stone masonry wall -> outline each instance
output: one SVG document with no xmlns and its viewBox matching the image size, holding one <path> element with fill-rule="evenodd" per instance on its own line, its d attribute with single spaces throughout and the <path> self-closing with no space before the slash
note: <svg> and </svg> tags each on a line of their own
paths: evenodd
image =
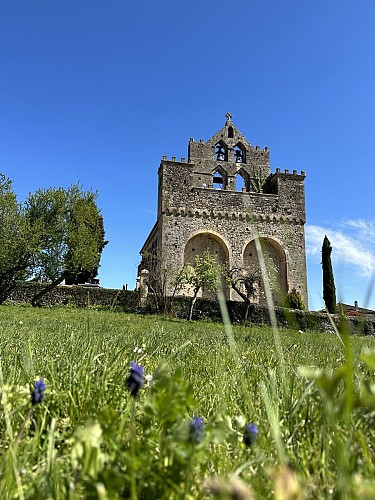
<svg viewBox="0 0 375 500">
<path fill-rule="evenodd" d="M 81 286 L 58 286 L 42 298 L 41 305 L 45 306 L 68 305 L 79 307 L 95 306 L 114 307 L 120 307 L 123 311 L 136 312 L 139 305 L 139 294 L 134 291 L 87 287 Z M 43 288 L 43 285 L 36 283 L 19 283 L 7 300 L 8 303 L 31 303 L 32 297 Z"/>
<path fill-rule="evenodd" d="M 255 193 L 243 193 L 191 187 L 191 178 L 192 166 L 178 162 L 163 161 L 160 167 L 163 173 L 163 196 L 161 205 L 160 236 L 165 267 L 178 270 L 183 264 L 184 250 L 189 239 L 199 233 L 212 233 L 220 239 L 227 249 L 229 257 L 229 267 L 243 267 L 243 253 L 247 244 L 257 236 L 271 238 L 278 242 L 286 253 L 289 289 L 295 288 L 301 293 L 306 305 L 307 297 L 304 228 L 305 217 L 304 212 L 304 203 L 303 176 L 294 174 L 276 174 L 276 185 L 279 190 L 279 194 Z"/>
<path fill-rule="evenodd" d="M 274 308 L 278 328 L 300 330 L 301 333 L 308 332 L 335 333 L 329 316 L 325 313 L 286 309 L 279 307 Z M 198 299 L 193 319 L 198 320 L 206 320 L 222 322 L 222 318 L 220 308 L 218 302 L 205 299 Z M 375 335 L 375 318 L 361 317 L 344 317 L 348 330 L 350 334 L 364 335 Z M 270 316 L 268 307 L 254 304 L 248 312 L 247 325 L 271 325 L 270 320 Z M 242 324 L 244 321 L 246 306 L 245 302 L 233 301 L 227 301 L 227 307 L 230 320 L 232 324 Z M 187 298 L 180 297 L 175 299 L 173 312 L 175 316 L 182 318 L 186 318 L 189 310 L 190 300 Z M 331 315 L 334 324 L 340 330 L 340 323 L 343 319 L 338 315 Z"/>
<path fill-rule="evenodd" d="M 207 242 L 215 240 L 220 249 L 215 252 L 227 261 L 221 263 L 230 268 L 244 266 L 244 252 L 248 250 L 249 243 L 257 237 L 262 238 L 277 249 L 281 268 L 287 268 L 282 277 L 288 282 L 281 289 L 298 289 L 307 305 L 307 289 L 304 230 L 305 218 L 305 196 L 304 189 L 305 171 L 298 174 L 296 170 L 271 173 L 268 148 L 253 147 L 231 122 L 231 115 L 227 114 L 228 119 L 224 127 L 207 142 L 189 140 L 188 161 L 163 158 L 159 168 L 158 207 L 158 218 L 153 234 L 153 240 L 157 242 L 158 261 L 172 273 L 180 269 L 186 258 L 189 241 L 200 242 L 201 248 L 194 244 L 190 249 L 189 260 L 193 252 L 202 253 L 205 239 L 190 240 L 199 234 L 207 236 Z M 141 251 L 142 256 L 151 253 L 151 238 L 149 238 Z M 241 191 L 236 190 L 236 178 L 242 178 L 244 185 Z M 234 298 L 234 292 L 230 290 L 229 296 Z"/>
<path fill-rule="evenodd" d="M 143 308 L 139 307 L 139 294 L 134 291 L 129 291 L 98 288 L 88 288 L 77 286 L 59 286 L 44 298 L 42 305 L 50 306 L 68 305 L 78 307 L 98 306 L 103 307 L 108 307 L 130 313 L 154 313 L 154 303 L 151 296 Z M 279 328 L 290 328 L 305 331 L 325 332 L 332 333 L 333 328 L 327 314 L 290 310 L 276 307 L 275 312 Z M 218 302 L 205 299 L 198 299 L 195 307 L 194 319 L 216 321 L 221 322 L 222 318 Z M 33 295 L 41 289 L 42 285 L 35 283 L 20 283 L 6 302 L 11 303 L 30 303 Z M 375 319 L 363 317 L 347 317 L 350 334 L 375 335 Z M 268 307 L 253 305 L 249 312 L 247 324 L 270 324 Z M 242 324 L 245 316 L 246 304 L 236 301 L 228 301 L 227 305 L 230 319 L 233 324 Z M 187 319 L 190 303 L 190 298 L 184 297 L 175 297 L 172 314 L 176 317 Z M 339 316 L 332 315 L 334 321 L 338 326 L 340 320 Z"/>
</svg>

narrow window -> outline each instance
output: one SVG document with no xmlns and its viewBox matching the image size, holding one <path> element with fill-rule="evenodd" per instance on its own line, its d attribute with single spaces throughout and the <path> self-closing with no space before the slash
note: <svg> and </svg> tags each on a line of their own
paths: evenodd
<svg viewBox="0 0 375 500">
<path fill-rule="evenodd" d="M 228 129 L 228 138 L 233 138 L 234 136 L 234 131 L 232 126 L 231 125 Z"/>
</svg>

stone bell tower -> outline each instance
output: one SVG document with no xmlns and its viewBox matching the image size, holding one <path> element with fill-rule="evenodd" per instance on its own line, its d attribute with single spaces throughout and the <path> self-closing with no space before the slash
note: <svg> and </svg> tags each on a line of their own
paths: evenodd
<svg viewBox="0 0 375 500">
<path fill-rule="evenodd" d="M 304 186 L 305 172 L 276 169 L 275 173 L 271 173 L 269 149 L 252 146 L 232 122 L 232 116 L 227 112 L 225 126 L 207 141 L 190 139 L 188 146 L 188 160 L 163 157 L 159 166 L 158 205 L 157 220 L 141 250 L 142 262 L 138 268 L 151 270 L 156 264 L 174 274 L 186 263 L 193 263 L 195 255 L 201 254 L 208 248 L 226 268 L 255 269 L 259 266 L 257 249 L 254 239 L 259 239 L 266 264 L 271 270 L 272 277 L 271 284 L 275 304 L 281 304 L 281 296 L 294 289 L 300 292 L 307 307 L 307 288 L 304 225 L 305 221 L 305 199 Z M 238 294 L 227 287 L 225 292 L 228 299 L 239 300 Z M 265 303 L 264 291 L 261 284 L 256 302 Z"/>
</svg>

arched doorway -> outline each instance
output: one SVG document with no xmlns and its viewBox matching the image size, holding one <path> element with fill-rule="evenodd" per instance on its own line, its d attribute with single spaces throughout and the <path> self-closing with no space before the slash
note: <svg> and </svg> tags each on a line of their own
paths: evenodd
<svg viewBox="0 0 375 500">
<path fill-rule="evenodd" d="M 228 268 L 229 258 L 229 253 L 226 243 L 218 236 L 209 232 L 205 233 L 200 233 L 189 239 L 185 246 L 184 253 L 184 264 L 189 264 L 194 267 L 194 260 L 197 255 L 202 256 L 207 249 L 210 253 L 210 254 L 216 257 L 218 264 L 224 268 Z M 226 299 L 229 299 L 229 289 L 224 274 L 222 277 L 222 288 Z M 216 295 L 203 290 L 200 294 L 203 298 L 215 299 Z"/>
<path fill-rule="evenodd" d="M 287 265 L 285 252 L 279 243 L 270 238 L 259 238 L 260 245 L 266 269 L 274 305 L 283 305 L 285 297 L 288 291 L 287 274 Z M 245 248 L 243 256 L 243 261 L 244 267 L 249 273 L 258 274 L 260 278 L 259 281 L 259 289 L 254 301 L 262 304 L 266 304 L 266 298 L 263 280 L 261 274 L 259 260 L 255 240 L 252 240 Z"/>
</svg>

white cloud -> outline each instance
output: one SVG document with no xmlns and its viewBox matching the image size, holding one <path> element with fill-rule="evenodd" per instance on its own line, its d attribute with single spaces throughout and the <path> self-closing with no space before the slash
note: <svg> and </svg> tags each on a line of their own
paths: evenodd
<svg viewBox="0 0 375 500">
<path fill-rule="evenodd" d="M 354 219 L 350 220 L 344 221 L 343 226 L 355 230 L 360 236 L 362 241 L 367 241 L 369 245 L 375 245 L 375 220 L 368 221 L 361 219 Z"/>
<path fill-rule="evenodd" d="M 360 219 L 358 220 L 350 220 L 344 221 L 336 225 L 335 228 L 312 225 L 306 225 L 306 250 L 308 255 L 321 255 L 321 250 L 323 241 L 325 234 L 329 239 L 333 248 L 332 259 L 337 262 L 351 265 L 355 267 L 360 275 L 364 277 L 370 277 L 375 271 L 375 221 L 365 221 Z"/>
</svg>

